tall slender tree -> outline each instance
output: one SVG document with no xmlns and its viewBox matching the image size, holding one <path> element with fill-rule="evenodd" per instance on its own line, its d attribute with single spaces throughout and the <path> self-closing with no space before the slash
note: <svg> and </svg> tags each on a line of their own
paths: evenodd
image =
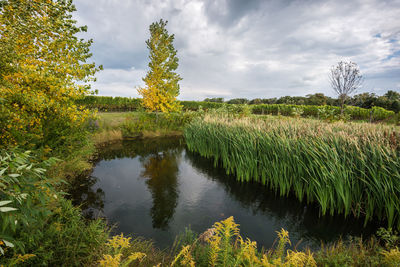
<svg viewBox="0 0 400 267">
<path fill-rule="evenodd" d="M 148 48 L 150 53 L 149 57 L 150 61 L 148 65 L 149 66 L 149 70 L 143 80 L 146 85 L 144 88 L 139 88 L 138 92 L 143 98 L 143 106 L 150 111 L 163 112 L 180 111 L 180 106 L 176 99 L 179 94 L 179 85 L 178 83 L 181 79 L 180 75 L 175 72 L 178 66 L 177 50 L 173 47 L 174 35 L 169 35 L 166 28 L 167 22 L 161 19 L 159 22 L 155 22 L 150 25 L 150 37 L 146 42 Z"/>
</svg>

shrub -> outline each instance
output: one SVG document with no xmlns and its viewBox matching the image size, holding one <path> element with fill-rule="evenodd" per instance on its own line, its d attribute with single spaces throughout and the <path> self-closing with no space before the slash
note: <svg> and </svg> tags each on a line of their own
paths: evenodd
<svg viewBox="0 0 400 267">
<path fill-rule="evenodd" d="M 94 74 L 98 69 L 95 64 L 86 62 L 91 56 L 89 49 L 92 41 L 86 41 L 75 36 L 80 32 L 85 31 L 85 27 L 77 27 L 71 18 L 71 14 L 75 9 L 71 1 L 26 1 L 9 0 L 0 2 L 0 90 L 1 107 L 0 134 L 0 147 L 24 146 L 30 149 L 47 145 L 52 148 L 61 147 L 67 148 L 82 137 L 82 127 L 87 118 L 91 116 L 91 112 L 78 108 L 74 101 L 89 93 L 89 86 L 82 84 L 94 79 Z"/>
<path fill-rule="evenodd" d="M 81 212 L 78 208 L 74 208 L 70 202 L 64 199 L 62 194 L 54 189 L 59 183 L 45 176 L 46 169 L 55 162 L 54 158 L 40 162 L 29 152 L 8 152 L 2 151 L 0 158 L 0 195 L 1 199 L 0 210 L 0 230 L 1 250 L 5 255 L 0 258 L 0 262 L 9 265 L 28 261 L 32 265 L 42 264 L 53 265 L 67 265 L 72 266 L 90 262 L 96 257 L 96 252 L 102 245 L 108 235 L 104 224 L 100 221 L 92 221 L 86 225 L 81 216 Z"/>
<path fill-rule="evenodd" d="M 134 137 L 140 135 L 145 131 L 151 131 L 155 132 L 160 131 L 182 131 L 184 126 L 192 120 L 197 114 L 193 112 L 177 113 L 158 113 L 138 112 L 140 113 L 129 114 L 124 122 L 121 126 L 121 130 L 124 137 Z"/>
</svg>

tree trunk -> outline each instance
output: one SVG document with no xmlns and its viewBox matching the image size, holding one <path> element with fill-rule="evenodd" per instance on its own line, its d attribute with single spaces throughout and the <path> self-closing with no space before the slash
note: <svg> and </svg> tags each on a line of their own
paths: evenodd
<svg viewBox="0 0 400 267">
<path fill-rule="evenodd" d="M 345 97 L 344 95 L 341 95 L 340 99 L 341 101 L 341 109 L 340 113 L 341 117 L 343 116 L 344 112 Z"/>
</svg>

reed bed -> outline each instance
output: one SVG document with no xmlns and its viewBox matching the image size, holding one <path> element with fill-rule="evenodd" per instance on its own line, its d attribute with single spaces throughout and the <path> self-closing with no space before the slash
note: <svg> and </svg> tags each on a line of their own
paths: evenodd
<svg viewBox="0 0 400 267">
<path fill-rule="evenodd" d="M 342 213 L 346 216 L 352 213 L 357 217 L 364 216 L 366 222 L 373 219 L 386 221 L 388 226 L 400 228 L 400 127 L 377 124 L 357 123 L 326 123 L 317 120 L 275 117 L 259 118 L 251 117 L 235 118 L 224 115 L 206 115 L 201 119 L 195 120 L 186 127 L 184 134 L 189 150 L 198 152 L 203 156 L 214 159 L 215 165 L 220 164 L 230 173 L 235 174 L 239 181 L 257 181 L 275 190 L 283 197 L 293 192 L 300 201 L 315 202 L 319 204 L 322 214 L 331 214 Z"/>
</svg>

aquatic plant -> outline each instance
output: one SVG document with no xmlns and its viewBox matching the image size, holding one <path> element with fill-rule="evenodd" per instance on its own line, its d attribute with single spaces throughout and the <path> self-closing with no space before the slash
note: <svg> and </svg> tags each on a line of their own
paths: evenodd
<svg viewBox="0 0 400 267">
<path fill-rule="evenodd" d="M 342 122 L 328 123 L 309 119 L 268 117 L 264 118 L 247 117 L 239 119 L 231 116 L 213 114 L 193 121 L 185 129 L 184 135 L 189 150 L 198 152 L 203 156 L 214 159 L 214 164 L 223 166 L 228 174 L 235 174 L 238 180 L 242 182 L 257 181 L 273 189 L 282 196 L 286 196 L 293 192 L 300 201 L 317 202 L 322 214 L 342 213 L 346 216 L 352 213 L 357 217 L 364 216 L 366 222 L 374 218 L 387 221 L 388 226 L 396 225 L 400 229 L 400 127 L 362 123 L 346 123 Z"/>
</svg>

